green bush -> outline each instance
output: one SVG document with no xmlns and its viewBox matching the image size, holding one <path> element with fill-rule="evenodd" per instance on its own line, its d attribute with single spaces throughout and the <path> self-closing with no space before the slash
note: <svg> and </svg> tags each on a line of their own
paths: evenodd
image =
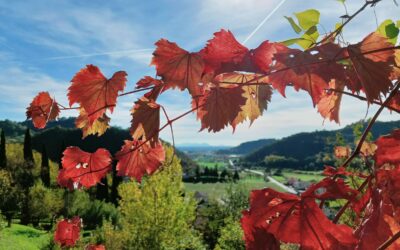
<svg viewBox="0 0 400 250">
<path fill-rule="evenodd" d="M 72 194 L 67 194 L 66 202 L 67 210 L 67 216 L 70 218 L 74 216 L 78 216 L 82 218 L 85 229 L 94 229 L 98 226 L 102 226 L 102 222 L 104 219 L 112 221 L 114 223 L 116 223 L 118 218 L 118 211 L 113 204 L 102 201 L 91 199 L 88 193 L 79 190 L 75 190 Z"/>
</svg>

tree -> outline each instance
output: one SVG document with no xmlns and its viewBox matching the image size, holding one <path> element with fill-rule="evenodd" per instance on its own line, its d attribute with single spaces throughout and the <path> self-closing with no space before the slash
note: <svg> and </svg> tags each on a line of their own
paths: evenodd
<svg viewBox="0 0 400 250">
<path fill-rule="evenodd" d="M 100 183 L 97 184 L 96 189 L 96 199 L 104 201 L 109 201 L 108 184 L 107 177 L 106 177 L 102 179 Z"/>
<path fill-rule="evenodd" d="M 64 204 L 63 199 L 63 190 L 59 189 L 51 189 L 45 186 L 40 182 L 36 183 L 29 191 L 29 195 L 30 207 L 29 205 L 30 213 L 30 218 L 34 226 L 38 226 L 41 220 L 49 220 L 52 225 L 55 218 L 60 214 Z"/>
<path fill-rule="evenodd" d="M 229 178 L 229 174 L 226 168 L 224 168 L 221 173 L 220 176 L 220 182 L 224 182 L 228 179 L 226 178 Z"/>
<path fill-rule="evenodd" d="M 201 180 L 201 174 L 200 167 L 197 165 L 195 169 L 195 182 L 200 182 Z"/>
<path fill-rule="evenodd" d="M 166 163 L 161 170 L 149 177 L 142 180 L 141 184 L 134 182 L 126 182 L 120 185 L 119 189 L 119 193 L 121 197 L 119 209 L 121 216 L 119 226 L 116 230 L 109 222 L 105 226 L 101 238 L 105 238 L 105 244 L 107 249 L 202 249 L 201 243 L 197 234 L 192 228 L 192 224 L 195 218 L 195 213 L 196 205 L 193 199 L 187 196 L 183 197 L 182 169 L 179 160 L 176 156 L 172 159 L 173 153 L 172 147 L 166 147 Z"/>
<path fill-rule="evenodd" d="M 60 148 L 58 159 L 58 165 L 60 171 L 62 168 L 62 161 L 63 153 L 67 147 L 64 140 L 63 140 L 61 145 Z"/>
<path fill-rule="evenodd" d="M 118 204 L 119 196 L 118 191 L 118 187 L 122 181 L 122 177 L 121 177 L 117 175 L 116 164 L 117 163 L 113 162 L 112 181 L 110 193 L 110 202 L 112 202 L 116 207 Z"/>
<path fill-rule="evenodd" d="M 21 194 L 20 192 L 13 182 L 12 178 L 9 172 L 4 170 L 0 170 L 0 210 L 2 214 L 6 217 L 7 222 L 7 226 L 10 227 L 11 225 L 12 219 L 18 212 L 20 205 L 20 198 Z"/>
<path fill-rule="evenodd" d="M 16 180 L 18 184 L 22 189 L 24 193 L 22 200 L 21 209 L 21 224 L 26 225 L 30 224 L 31 217 L 30 204 L 29 189 L 33 186 L 34 182 L 34 177 L 32 171 L 34 167 L 34 160 L 32 148 L 31 137 L 29 128 L 27 128 L 25 134 L 24 140 L 23 151 L 24 160 L 23 167 L 17 170 L 18 174 L 16 175 L 18 176 Z"/>
<path fill-rule="evenodd" d="M 233 181 L 237 182 L 240 178 L 238 170 L 235 170 L 233 177 Z"/>
<path fill-rule="evenodd" d="M 32 147 L 31 137 L 30 130 L 31 129 L 27 128 L 25 133 L 24 142 L 24 146 L 23 150 L 24 154 L 24 158 L 28 165 L 32 167 L 33 167 L 34 160 L 33 156 Z"/>
<path fill-rule="evenodd" d="M 6 140 L 5 136 L 4 129 L 1 131 L 0 148 L 0 169 L 7 169 L 7 163 L 6 146 Z"/>
<path fill-rule="evenodd" d="M 44 144 L 43 143 L 42 149 L 41 156 L 41 170 L 40 175 L 42 182 L 45 187 L 50 187 L 50 173 L 49 160 L 47 154 L 46 148 Z"/>
<path fill-rule="evenodd" d="M 229 217 L 224 221 L 225 225 L 221 228 L 220 235 L 216 247 L 213 249 L 218 250 L 245 250 L 245 244 L 243 231 L 241 227 L 240 223 L 238 220 L 231 217 Z"/>
</svg>

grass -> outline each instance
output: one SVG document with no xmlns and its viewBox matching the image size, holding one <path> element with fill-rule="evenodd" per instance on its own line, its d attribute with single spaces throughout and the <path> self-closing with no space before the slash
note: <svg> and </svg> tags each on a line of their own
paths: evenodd
<svg viewBox="0 0 400 250">
<path fill-rule="evenodd" d="M 31 227 L 16 224 L 12 224 L 11 228 L 3 228 L 0 232 L 0 249 L 15 250 L 37 250 L 47 243 L 52 235 L 45 231 L 35 229 Z"/>
<path fill-rule="evenodd" d="M 321 173 L 322 172 L 312 171 L 305 171 L 289 170 L 286 170 L 282 171 L 282 176 L 276 176 L 278 175 L 271 176 L 278 181 L 283 183 L 287 181 L 285 180 L 288 178 L 293 178 L 298 179 L 302 181 L 313 181 L 317 182 L 324 178 L 323 174 L 322 176 Z"/>
<path fill-rule="evenodd" d="M 221 183 L 184 183 L 186 191 L 195 193 L 196 191 L 206 193 L 209 197 L 214 199 L 221 198 L 225 194 L 227 187 L 231 184 L 227 183 Z M 269 187 L 274 189 L 278 191 L 283 191 L 281 188 L 272 183 L 266 182 L 261 178 L 257 178 L 253 177 L 254 178 L 245 178 L 239 181 L 240 183 L 244 184 L 245 188 L 250 192 L 251 190 L 264 188 Z"/>
<path fill-rule="evenodd" d="M 225 168 L 229 165 L 225 162 L 219 161 L 215 162 L 201 161 L 196 162 L 198 163 L 200 167 L 204 168 L 206 167 L 210 168 L 214 168 L 216 165 L 218 169 L 223 168 Z"/>
</svg>

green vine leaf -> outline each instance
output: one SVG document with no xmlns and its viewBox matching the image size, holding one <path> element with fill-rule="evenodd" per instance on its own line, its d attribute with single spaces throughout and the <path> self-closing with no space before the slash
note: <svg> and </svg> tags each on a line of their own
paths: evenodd
<svg viewBox="0 0 400 250">
<path fill-rule="evenodd" d="M 316 43 L 318 39 L 319 35 L 319 33 L 316 26 L 313 26 L 305 32 L 302 36 L 302 40 L 300 40 L 296 43 L 304 49 L 308 49 L 308 48 L 312 47 L 312 45 Z"/>
<path fill-rule="evenodd" d="M 381 23 L 377 30 L 378 32 L 379 33 L 387 38 L 392 44 L 396 44 L 398 35 L 399 35 L 399 29 L 398 27 L 399 21 L 397 22 L 397 26 L 396 25 L 392 20 L 388 19 Z"/>
<path fill-rule="evenodd" d="M 300 27 L 304 30 L 308 30 L 312 27 L 318 24 L 319 24 L 320 16 L 320 12 L 314 9 L 310 9 L 305 11 L 296 13 L 295 14 L 299 22 Z"/>
<path fill-rule="evenodd" d="M 296 23 L 293 18 L 285 16 L 285 17 L 288 21 L 293 29 L 298 35 L 302 30 Z"/>
</svg>

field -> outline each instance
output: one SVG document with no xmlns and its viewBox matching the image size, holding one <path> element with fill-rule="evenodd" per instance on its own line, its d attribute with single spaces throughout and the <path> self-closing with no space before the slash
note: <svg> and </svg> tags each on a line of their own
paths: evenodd
<svg viewBox="0 0 400 250">
<path fill-rule="evenodd" d="M 315 182 L 320 180 L 324 178 L 324 176 L 320 173 L 322 172 L 312 171 L 305 171 L 287 170 L 283 170 L 282 173 L 282 175 L 273 175 L 272 177 L 278 181 L 283 183 L 285 182 L 287 178 L 293 178 L 298 179 L 302 181 L 308 181 Z"/>
<path fill-rule="evenodd" d="M 45 231 L 38 230 L 31 227 L 16 224 L 12 224 L 11 228 L 5 228 L 0 231 L 0 249 L 15 250 L 38 250 L 48 242 L 51 235 Z"/>
<path fill-rule="evenodd" d="M 224 195 L 227 188 L 230 184 L 228 183 L 184 183 L 186 191 L 195 193 L 196 191 L 206 193 L 211 198 L 217 199 Z M 281 188 L 272 183 L 266 182 L 260 177 L 245 177 L 238 182 L 243 184 L 250 193 L 251 190 L 264 188 L 268 187 L 273 188 L 279 191 L 283 191 Z"/>
<path fill-rule="evenodd" d="M 226 162 L 220 161 L 213 162 L 209 161 L 199 161 L 196 163 L 198 163 L 200 167 L 205 168 L 205 167 L 212 168 L 217 167 L 218 169 L 225 168 L 229 165 Z"/>
</svg>

